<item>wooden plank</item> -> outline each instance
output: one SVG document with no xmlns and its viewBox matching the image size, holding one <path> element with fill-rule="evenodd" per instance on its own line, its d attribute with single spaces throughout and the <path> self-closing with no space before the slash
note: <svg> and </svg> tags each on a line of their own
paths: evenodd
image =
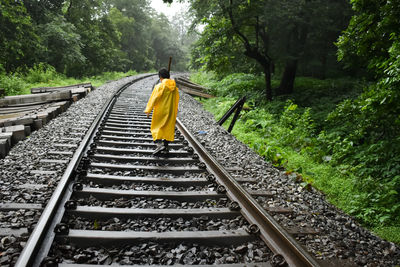
<svg viewBox="0 0 400 267">
<path fill-rule="evenodd" d="M 179 89 L 186 93 L 190 95 L 195 96 L 206 98 L 213 98 L 215 97 L 209 94 L 205 93 L 204 93 L 194 90 L 180 87 Z"/>
<path fill-rule="evenodd" d="M 250 189 L 246 190 L 248 193 L 254 197 L 255 196 L 274 197 L 273 196 L 275 195 L 270 192 L 261 190 L 251 190 Z"/>
<path fill-rule="evenodd" d="M 18 185 L 17 188 L 21 189 L 38 190 L 48 187 L 47 185 L 41 184 L 34 184 L 26 183 L 24 184 Z"/>
<path fill-rule="evenodd" d="M 295 227 L 288 227 L 286 228 L 287 232 L 293 235 L 309 235 L 307 234 L 314 235 L 319 234 L 319 231 L 314 229 L 310 227 L 297 227 L 293 226 Z"/>
<path fill-rule="evenodd" d="M 293 212 L 293 210 L 289 208 L 285 207 L 265 207 L 264 209 L 267 211 L 271 213 L 284 214 L 289 214 Z"/>
<path fill-rule="evenodd" d="M 52 175 L 57 174 L 57 171 L 53 171 L 37 170 L 31 170 L 30 173 L 32 174 L 47 175 Z"/>
<path fill-rule="evenodd" d="M 42 159 L 41 158 L 40 163 L 57 164 L 65 164 L 69 162 L 69 160 L 60 160 L 46 159 Z"/>
<path fill-rule="evenodd" d="M 14 107 L 2 107 L 0 110 L 0 114 L 4 115 L 7 114 L 16 114 L 30 112 L 30 111 L 38 109 L 42 107 L 43 105 L 44 104 L 39 104 L 37 105 L 33 105 L 17 107 L 13 106 Z"/>
<path fill-rule="evenodd" d="M 182 84 L 182 85 L 192 89 L 199 90 L 203 92 L 211 91 L 209 89 L 202 86 L 194 83 L 182 78 L 177 78 L 176 81 L 177 84 Z"/>
<path fill-rule="evenodd" d="M 7 132 L 3 133 L 0 133 L 0 139 L 6 139 L 9 146 L 10 148 L 12 145 L 12 132 Z"/>
<path fill-rule="evenodd" d="M 84 88 L 89 91 L 93 90 L 91 83 L 83 83 L 81 84 L 77 84 L 64 86 L 54 87 L 45 87 L 31 88 L 31 93 L 34 94 L 46 92 L 50 92 L 62 90 L 67 90 L 79 88 Z"/>
<path fill-rule="evenodd" d="M 71 99 L 72 95 L 70 91 L 60 91 L 62 92 L 47 93 L 33 94 L 25 95 L 13 96 L 5 97 L 4 99 L 0 99 L 0 107 L 4 107 L 22 104 L 38 103 L 42 102 L 42 103 L 60 100 L 66 100 Z"/>
<path fill-rule="evenodd" d="M 97 168 L 107 169 L 118 170 L 140 170 L 157 172 L 170 173 L 183 173 L 187 172 L 196 173 L 200 173 L 206 171 L 196 166 L 153 166 L 141 165 L 119 164 L 101 163 L 93 162 L 90 166 Z"/>
<path fill-rule="evenodd" d="M 36 118 L 36 116 L 34 115 L 24 115 L 26 116 L 22 116 L 6 119 L 4 119 L 0 120 L 0 127 L 4 127 L 16 125 L 24 125 L 28 126 L 33 125 L 34 121 Z"/>
<path fill-rule="evenodd" d="M 1 139 L 0 137 L 0 159 L 1 159 L 5 158 L 8 154 L 9 153 L 10 147 L 9 143 L 7 139 Z"/>
<path fill-rule="evenodd" d="M 59 155 L 72 156 L 73 154 L 73 152 L 69 151 L 61 151 L 51 150 L 46 154 L 53 155 Z"/>
<path fill-rule="evenodd" d="M 42 210 L 43 208 L 41 204 L 23 203 L 18 203 L 10 202 L 8 203 L 0 203 L 0 211 L 4 211 L 19 210 L 23 209 L 26 210 L 33 210 L 31 209 L 38 210 Z"/>
<path fill-rule="evenodd" d="M 5 127 L 5 132 L 13 133 L 12 134 L 12 139 L 11 137 L 12 143 L 13 145 L 24 139 L 25 139 L 26 135 L 25 126 L 23 125 L 17 125 L 15 126 L 11 126 Z"/>
<path fill-rule="evenodd" d="M 0 228 L 0 237 L 11 236 L 18 237 L 24 234 L 28 233 L 28 229 L 26 228 L 13 229 L 11 228 Z"/>
</svg>

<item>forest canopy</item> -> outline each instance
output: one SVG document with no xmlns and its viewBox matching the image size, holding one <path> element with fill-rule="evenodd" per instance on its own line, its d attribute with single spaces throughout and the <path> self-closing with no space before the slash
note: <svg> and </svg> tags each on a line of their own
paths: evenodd
<svg viewBox="0 0 400 267">
<path fill-rule="evenodd" d="M 70 76 L 94 75 L 107 71 L 126 71 L 130 70 L 141 71 L 155 69 L 167 65 L 170 55 L 174 60 L 174 70 L 186 70 L 187 51 L 192 39 L 187 33 L 187 20 L 181 16 L 177 16 L 170 21 L 165 15 L 156 13 L 150 6 L 150 0 L 42 0 L 26 1 L 0 0 L 0 71 L 9 73 L 26 68 L 30 68 L 39 63 L 46 63 L 54 67 L 57 72 Z"/>
</svg>

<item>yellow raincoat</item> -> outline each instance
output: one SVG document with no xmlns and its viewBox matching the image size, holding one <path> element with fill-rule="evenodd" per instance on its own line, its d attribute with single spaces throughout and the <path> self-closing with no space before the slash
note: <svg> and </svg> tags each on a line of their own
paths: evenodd
<svg viewBox="0 0 400 267">
<path fill-rule="evenodd" d="M 152 117 L 151 127 L 151 131 L 153 140 L 157 140 L 164 139 L 168 141 L 174 141 L 175 124 L 177 115 L 178 107 L 179 96 L 178 89 L 176 86 L 175 80 L 167 79 L 163 79 L 162 82 L 156 85 L 147 104 L 146 108 L 144 112 L 149 113 L 154 109 Z"/>
</svg>

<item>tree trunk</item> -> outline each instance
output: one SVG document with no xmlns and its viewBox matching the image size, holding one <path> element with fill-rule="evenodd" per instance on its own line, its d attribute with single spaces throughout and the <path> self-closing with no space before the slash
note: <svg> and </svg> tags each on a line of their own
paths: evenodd
<svg viewBox="0 0 400 267">
<path fill-rule="evenodd" d="M 281 81 L 280 85 L 277 90 L 277 95 L 291 94 L 293 93 L 295 77 L 296 77 L 297 66 L 298 60 L 296 59 L 287 59 L 283 75 Z"/>
<path fill-rule="evenodd" d="M 272 99 L 272 95 L 271 78 L 271 71 L 269 66 L 264 66 L 264 72 L 266 87 L 266 92 L 265 90 L 266 98 L 269 101 L 273 100 Z"/>
<path fill-rule="evenodd" d="M 322 57 L 321 60 L 321 62 L 322 66 L 320 70 L 319 77 L 320 79 L 324 79 L 326 78 L 326 74 L 327 60 L 327 53 L 325 52 Z"/>
</svg>

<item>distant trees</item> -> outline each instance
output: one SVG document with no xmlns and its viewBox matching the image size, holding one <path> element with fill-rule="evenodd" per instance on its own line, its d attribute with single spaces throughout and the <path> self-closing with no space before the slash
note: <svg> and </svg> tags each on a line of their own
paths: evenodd
<svg viewBox="0 0 400 267">
<path fill-rule="evenodd" d="M 178 30 L 174 29 L 166 17 L 157 15 L 151 8 L 148 0 L 65 0 L 43 1 L 22 1 L 0 0 L 0 69 L 10 72 L 42 62 L 54 66 L 57 71 L 72 76 L 91 75 L 106 71 L 126 71 L 131 69 L 139 71 L 154 69 L 167 64 L 170 56 L 174 58 L 174 66 L 181 70 L 186 69 L 186 61 L 187 45 L 180 42 Z"/>
</svg>

